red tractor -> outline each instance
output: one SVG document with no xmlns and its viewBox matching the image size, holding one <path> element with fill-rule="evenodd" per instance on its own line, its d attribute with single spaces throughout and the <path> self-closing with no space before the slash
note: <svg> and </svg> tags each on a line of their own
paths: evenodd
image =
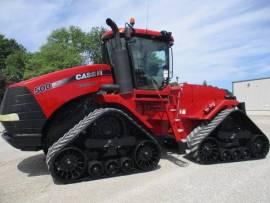
<svg viewBox="0 0 270 203">
<path fill-rule="evenodd" d="M 102 37 L 102 48 L 104 64 L 98 64 L 75 67 L 55 72 L 11 85 L 6 91 L 0 110 L 0 118 L 5 130 L 3 136 L 6 141 L 16 148 L 27 151 L 36 150 L 41 150 L 45 152 L 48 169 L 55 180 L 65 183 L 81 180 L 84 176 L 89 176 L 94 179 L 106 176 L 152 170 L 157 166 L 161 157 L 161 149 L 162 143 L 172 141 L 178 145 L 180 153 L 185 153 L 196 162 L 203 164 L 207 164 L 265 158 L 269 150 L 269 141 L 262 131 L 247 117 L 243 103 L 238 102 L 234 96 L 228 91 L 210 86 L 202 85 L 182 84 L 174 86 L 169 84 L 172 73 L 172 61 L 171 48 L 173 44 L 173 38 L 170 32 L 162 31 L 160 32 L 134 28 L 134 22 L 126 23 L 125 28 L 119 29 L 110 18 L 105 21 L 112 30 L 105 33 Z"/>
</svg>

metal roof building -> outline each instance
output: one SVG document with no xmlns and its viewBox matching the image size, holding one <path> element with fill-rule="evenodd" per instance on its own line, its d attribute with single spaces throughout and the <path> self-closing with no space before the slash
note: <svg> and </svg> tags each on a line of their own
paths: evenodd
<svg viewBox="0 0 270 203">
<path fill-rule="evenodd" d="M 232 89 L 233 93 L 237 98 L 239 101 L 247 103 L 246 104 L 246 109 L 249 114 L 268 115 L 270 115 L 270 77 L 266 77 L 268 78 L 262 78 L 254 79 L 250 80 L 236 81 L 232 83 Z"/>
</svg>

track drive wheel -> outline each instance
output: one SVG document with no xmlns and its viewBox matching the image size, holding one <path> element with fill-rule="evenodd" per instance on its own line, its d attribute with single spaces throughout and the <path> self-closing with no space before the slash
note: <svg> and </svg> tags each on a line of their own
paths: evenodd
<svg viewBox="0 0 270 203">
<path fill-rule="evenodd" d="M 153 169 L 157 167 L 161 155 L 160 150 L 157 144 L 150 140 L 144 140 L 140 142 L 135 149 L 135 163 L 138 168 L 144 171 L 148 171 Z"/>
<path fill-rule="evenodd" d="M 197 161 L 198 161 L 203 164 L 209 164 L 218 162 L 220 157 L 219 147 L 217 141 L 213 138 L 207 138 L 201 143 L 198 150 L 198 154 Z"/>
<path fill-rule="evenodd" d="M 79 179 L 84 175 L 87 164 L 86 162 L 86 158 L 84 154 L 80 149 L 73 147 L 69 147 L 63 149 L 56 155 L 52 161 L 51 172 L 52 177 L 56 180 L 62 183 L 71 183 L 76 181 Z"/>
<path fill-rule="evenodd" d="M 269 151 L 269 142 L 267 138 L 264 136 L 260 135 L 258 136 L 257 136 L 252 140 L 250 148 L 251 148 L 251 153 L 253 157 L 258 159 L 260 158 L 264 158 L 267 154 Z"/>
</svg>

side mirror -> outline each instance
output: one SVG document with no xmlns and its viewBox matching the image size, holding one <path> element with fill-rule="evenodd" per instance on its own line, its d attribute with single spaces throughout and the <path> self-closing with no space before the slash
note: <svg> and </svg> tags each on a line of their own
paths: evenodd
<svg viewBox="0 0 270 203">
<path fill-rule="evenodd" d="M 130 24 L 126 23 L 125 28 L 125 37 L 126 39 L 130 39 L 135 31 L 134 29 Z"/>
<path fill-rule="evenodd" d="M 164 69 L 163 72 L 164 81 L 165 79 L 166 81 L 169 77 L 169 73 L 168 69 Z"/>
</svg>

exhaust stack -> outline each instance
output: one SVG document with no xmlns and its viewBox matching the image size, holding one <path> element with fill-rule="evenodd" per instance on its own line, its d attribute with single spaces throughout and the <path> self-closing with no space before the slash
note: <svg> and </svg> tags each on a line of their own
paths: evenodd
<svg viewBox="0 0 270 203">
<path fill-rule="evenodd" d="M 119 85 L 120 93 L 123 94 L 131 93 L 133 89 L 133 84 L 132 79 L 131 68 L 128 54 L 125 42 L 121 42 L 120 35 L 118 27 L 114 21 L 109 18 L 107 19 L 106 20 L 106 24 L 112 29 L 114 37 L 114 48 L 113 46 L 114 51 L 112 53 L 112 62 L 115 81 L 116 84 Z"/>
</svg>

